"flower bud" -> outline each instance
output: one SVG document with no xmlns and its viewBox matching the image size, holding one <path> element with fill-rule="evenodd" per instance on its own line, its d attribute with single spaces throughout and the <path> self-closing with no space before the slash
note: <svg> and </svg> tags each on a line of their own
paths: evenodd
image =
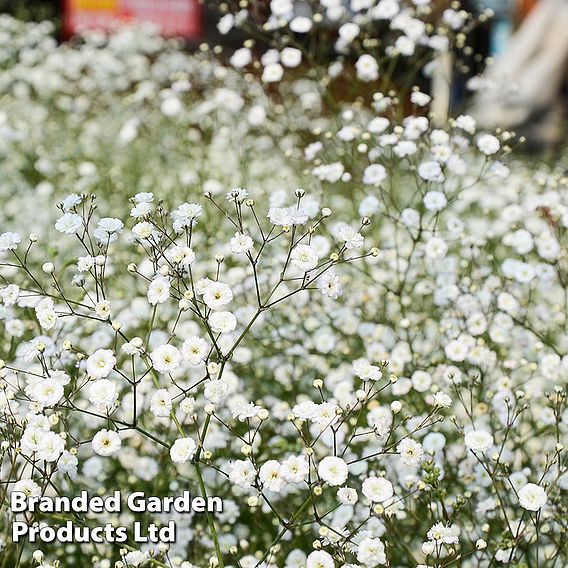
<svg viewBox="0 0 568 568">
<path fill-rule="evenodd" d="M 435 547 L 434 543 L 428 541 L 422 543 L 422 552 L 426 555 L 430 555 L 434 553 Z"/>
<path fill-rule="evenodd" d="M 55 268 L 53 263 L 51 262 L 47 262 L 43 264 L 42 267 L 43 272 L 48 273 L 46 274 L 51 274 L 54 272 Z"/>
<path fill-rule="evenodd" d="M 393 401 L 390 406 L 391 410 L 393 414 L 397 414 L 401 411 L 402 407 L 402 403 L 399 401 Z"/>
</svg>

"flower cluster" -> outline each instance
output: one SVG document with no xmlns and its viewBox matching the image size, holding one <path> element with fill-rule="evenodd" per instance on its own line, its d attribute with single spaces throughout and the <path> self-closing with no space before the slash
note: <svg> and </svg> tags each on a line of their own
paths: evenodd
<svg viewBox="0 0 568 568">
<path fill-rule="evenodd" d="M 568 375 L 568 184 L 563 167 L 531 167 L 514 159 L 515 136 L 507 131 L 483 132 L 467 113 L 441 123 L 430 112 L 431 97 L 425 89 L 400 87 L 395 67 L 405 58 L 409 85 L 439 53 L 459 47 L 473 18 L 456 4 L 439 14 L 425 1 L 298 2 L 273 0 L 263 9 L 259 3 L 222 3 L 219 27 L 224 33 L 234 26 L 256 37 L 227 57 L 206 45 L 193 55 L 147 28 L 124 28 L 108 36 L 93 31 L 74 43 L 56 46 L 46 24 L 25 26 L 0 17 L 0 30 L 10 46 L 1 64 L 0 160 L 0 491 L 2 507 L 0 543 L 3 566 L 192 567 L 274 568 L 563 566 L 566 562 L 567 411 L 565 386 Z M 222 497 L 223 512 L 212 514 L 144 513 L 143 523 L 176 521 L 176 543 L 70 544 L 15 545 L 10 538 L 9 494 L 74 496 L 82 488 L 104 496 L 117 488 L 164 496 L 190 489 L 193 495 Z M 58 526 L 69 520 L 86 528 L 95 518 L 34 513 L 22 516 L 31 526 Z M 105 522 L 127 526 L 135 520 L 129 511 L 106 515 Z M 353 89 L 337 89 L 345 78 Z M 263 54 L 254 45 L 271 43 Z"/>
</svg>

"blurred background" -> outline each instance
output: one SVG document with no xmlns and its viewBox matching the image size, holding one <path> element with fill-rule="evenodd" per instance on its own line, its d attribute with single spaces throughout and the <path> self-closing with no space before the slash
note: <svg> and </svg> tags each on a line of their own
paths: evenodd
<svg viewBox="0 0 568 568">
<path fill-rule="evenodd" d="M 465 0 L 461 6 L 475 15 L 491 10 L 492 16 L 475 28 L 467 39 L 473 56 L 466 62 L 450 57 L 445 64 L 445 75 L 439 80 L 428 80 L 421 88 L 431 92 L 438 102 L 438 112 L 442 108 L 442 119 L 465 110 L 473 115 L 481 127 L 493 129 L 499 127 L 514 131 L 528 140 L 526 147 L 531 151 L 559 148 L 566 138 L 566 116 L 568 53 L 568 0 Z M 242 46 L 243 36 L 237 31 L 222 36 L 217 30 L 219 2 L 198 0 L 0 0 L 0 11 L 24 20 L 38 21 L 48 19 L 55 23 L 59 40 L 64 41 L 83 29 L 113 27 L 117 22 L 152 21 L 167 35 L 183 37 L 189 50 L 194 49 L 202 42 L 224 46 L 229 51 Z M 261 7 L 270 0 L 254 0 Z M 457 4 L 444 1 L 443 7 Z M 350 0 L 342 0 L 348 6 Z"/>
</svg>

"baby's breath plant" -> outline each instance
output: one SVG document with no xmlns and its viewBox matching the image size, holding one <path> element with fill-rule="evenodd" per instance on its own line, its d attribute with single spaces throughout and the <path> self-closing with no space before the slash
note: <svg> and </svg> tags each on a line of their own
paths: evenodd
<svg viewBox="0 0 568 568">
<path fill-rule="evenodd" d="M 220 33 L 236 28 L 247 37 L 234 53 L 205 44 L 192 55 L 146 26 L 122 28 L 109 36 L 95 31 L 59 47 L 51 40 L 49 27 L 0 18 L 1 33 L 12 40 L 1 63 L 0 92 L 0 426 L 1 568 L 29 566 L 302 568 L 449 567 L 563 567 L 566 563 L 566 460 L 568 349 L 567 180 L 562 167 L 526 166 L 514 154 L 521 141 L 511 131 L 483 132 L 465 111 L 445 121 L 426 86 L 450 60 L 469 57 L 465 33 L 479 20 L 454 3 L 442 11 L 423 1 L 368 0 L 305 2 L 273 0 L 269 3 L 220 3 Z M 137 491 L 162 497 L 183 493 L 223 499 L 223 512 L 179 513 L 11 513 L 11 494 L 73 497 L 85 489 L 99 495 Z M 71 524 L 85 532 L 101 524 L 176 523 L 176 543 L 13 543 L 12 522 L 22 519 L 33 529 Z"/>
</svg>

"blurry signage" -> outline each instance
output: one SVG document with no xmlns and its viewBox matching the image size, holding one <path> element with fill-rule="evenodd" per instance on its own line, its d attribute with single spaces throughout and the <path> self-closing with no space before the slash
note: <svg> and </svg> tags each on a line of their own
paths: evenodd
<svg viewBox="0 0 568 568">
<path fill-rule="evenodd" d="M 198 0 L 64 0 L 64 11 L 63 24 L 65 36 L 70 36 L 82 30 L 95 28 L 108 29 L 121 22 L 137 21 L 141 22 L 145 21 L 155 23 L 166 36 L 181 36 L 191 39 L 198 39 L 201 31 L 201 12 Z"/>
</svg>

